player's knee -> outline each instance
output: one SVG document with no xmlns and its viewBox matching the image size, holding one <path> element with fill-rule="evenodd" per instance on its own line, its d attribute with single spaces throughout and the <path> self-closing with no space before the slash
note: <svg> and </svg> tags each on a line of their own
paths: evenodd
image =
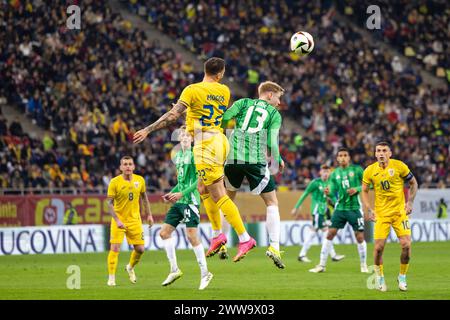
<svg viewBox="0 0 450 320">
<path fill-rule="evenodd" d="M 140 254 L 143 254 L 145 250 L 144 247 L 145 246 L 138 246 L 134 248 L 135 251 Z"/>
<path fill-rule="evenodd" d="M 382 244 L 375 244 L 374 248 L 375 252 L 375 254 L 379 255 L 383 252 L 384 248 L 384 245 Z"/>
<path fill-rule="evenodd" d="M 167 230 L 161 229 L 160 233 L 160 237 L 164 240 L 165 240 L 171 237 L 171 232 L 170 232 Z"/>
<path fill-rule="evenodd" d="M 194 230 L 192 231 L 188 231 L 187 233 L 187 237 L 192 246 L 197 246 L 200 242 L 198 238 L 197 231 L 198 230 Z"/>
<path fill-rule="evenodd" d="M 197 188 L 199 192 L 201 195 L 206 194 L 208 193 L 206 188 L 204 184 L 200 183 L 197 186 Z"/>
<path fill-rule="evenodd" d="M 337 232 L 336 229 L 328 229 L 327 235 L 326 239 L 327 237 L 327 240 L 333 240 Z"/>
<path fill-rule="evenodd" d="M 110 251 L 117 252 L 121 251 L 120 250 L 120 245 L 115 244 L 111 244 L 110 249 Z"/>
<path fill-rule="evenodd" d="M 363 243 L 365 239 L 364 237 L 364 233 L 360 233 L 356 234 L 356 239 L 358 243 Z"/>
<path fill-rule="evenodd" d="M 402 250 L 406 251 L 410 251 L 409 250 L 411 246 L 409 241 L 403 241 L 400 243 Z"/>
</svg>

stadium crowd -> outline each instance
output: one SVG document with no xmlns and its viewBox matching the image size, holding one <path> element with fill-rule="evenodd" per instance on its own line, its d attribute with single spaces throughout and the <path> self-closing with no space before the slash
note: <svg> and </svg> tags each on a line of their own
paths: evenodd
<svg viewBox="0 0 450 320">
<path fill-rule="evenodd" d="M 438 77 L 446 78 L 450 84 L 450 59 L 448 39 L 450 38 L 450 9 L 446 0 L 419 1 L 400 0 L 396 1 L 381 0 L 369 1 L 345 0 L 347 1 L 336 1 L 336 6 L 341 13 L 351 18 L 362 27 L 364 27 L 369 16 L 366 9 L 370 5 L 376 5 L 380 8 L 381 18 L 381 28 L 372 30 L 378 38 L 395 46 L 406 56 L 417 60 L 428 70 L 432 72 Z"/>
<path fill-rule="evenodd" d="M 354 162 L 365 165 L 373 161 L 373 143 L 382 138 L 392 141 L 395 156 L 405 161 L 416 175 L 422 187 L 450 185 L 449 158 L 449 129 L 448 90 L 431 88 L 407 65 L 401 65 L 387 52 L 381 52 L 367 39 L 361 37 L 348 26 L 338 24 L 330 1 L 301 3 L 285 0 L 274 3 L 267 1 L 220 1 L 202 1 L 195 5 L 186 1 L 176 0 L 169 2 L 132 0 L 129 7 L 136 12 L 141 12 L 143 7 L 150 22 L 204 58 L 216 55 L 227 59 L 227 76 L 246 84 L 251 96 L 258 82 L 268 79 L 279 82 L 286 88 L 283 116 L 299 119 L 299 128 L 284 129 L 280 137 L 281 152 L 287 164 L 286 173 L 277 176 L 278 184 L 299 188 L 316 176 L 321 163 L 331 161 L 338 146 L 345 145 L 352 149 Z M 0 115 L 0 183 L 2 187 L 44 187 L 85 188 L 89 193 L 107 185 L 112 176 L 118 174 L 117 165 L 122 154 L 131 154 L 135 159 L 138 173 L 145 177 L 150 191 L 167 191 L 174 182 L 174 167 L 169 160 L 173 144 L 170 130 L 156 133 L 142 145 L 131 146 L 132 133 L 165 112 L 186 84 L 199 80 L 201 76 L 173 50 L 165 49 L 156 41 L 152 41 L 117 14 L 113 14 L 105 3 L 91 0 L 83 2 L 83 25 L 81 30 L 67 30 L 65 7 L 56 0 L 45 2 L 0 1 L 0 44 L 5 50 L 0 51 L 0 97 L 5 97 L 8 103 L 17 107 L 47 132 L 42 141 L 30 138 L 16 121 L 10 124 Z M 300 26 L 311 31 L 316 40 L 316 48 L 311 56 L 301 59 L 287 50 L 290 34 Z"/>
</svg>

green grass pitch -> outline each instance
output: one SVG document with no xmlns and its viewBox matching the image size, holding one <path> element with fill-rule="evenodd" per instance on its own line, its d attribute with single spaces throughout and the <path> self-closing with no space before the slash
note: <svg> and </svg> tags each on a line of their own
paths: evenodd
<svg viewBox="0 0 450 320">
<path fill-rule="evenodd" d="M 398 274 L 400 249 L 398 244 L 387 244 L 384 256 L 385 275 L 389 291 L 384 293 L 367 289 L 367 280 L 370 275 L 359 273 L 359 261 L 356 245 L 336 245 L 336 251 L 347 256 L 342 262 L 329 262 L 325 273 L 315 274 L 307 272 L 318 260 L 320 248 L 313 245 L 308 255 L 314 262 L 307 265 L 297 262 L 298 247 L 285 247 L 284 260 L 287 267 L 283 270 L 278 270 L 264 254 L 265 248 L 257 248 L 241 261 L 235 264 L 230 259 L 223 261 L 216 256 L 208 259 L 209 269 L 215 275 L 209 287 L 204 291 L 199 291 L 199 270 L 192 250 L 181 250 L 177 252 L 179 266 L 184 273 L 183 277 L 170 286 L 162 288 L 161 283 L 167 275 L 168 263 L 164 251 L 147 251 L 136 269 L 139 283 L 131 284 L 124 269 L 130 255 L 128 251 L 120 254 L 116 278 L 117 286 L 112 288 L 106 286 L 107 277 L 106 264 L 107 253 L 89 254 L 8 256 L 0 256 L 0 299 L 106 299 L 201 300 L 219 299 L 224 300 L 278 300 L 329 299 L 333 300 L 348 299 L 385 299 L 389 300 L 418 299 L 450 299 L 450 242 L 436 242 L 432 243 L 413 243 L 412 254 L 408 276 L 408 292 L 399 292 L 395 278 Z M 65 285 L 69 276 L 66 272 L 69 265 L 79 265 L 81 272 L 81 289 L 70 290 Z M 368 264 L 371 265 L 373 245 L 368 244 Z M 234 255 L 237 248 L 231 248 L 230 253 Z"/>
</svg>

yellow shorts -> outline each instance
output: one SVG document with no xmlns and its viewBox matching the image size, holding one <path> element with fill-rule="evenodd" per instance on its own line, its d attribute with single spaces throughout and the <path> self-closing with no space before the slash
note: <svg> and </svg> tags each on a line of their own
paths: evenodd
<svg viewBox="0 0 450 320">
<path fill-rule="evenodd" d="M 199 179 L 207 186 L 212 184 L 224 176 L 224 166 L 229 150 L 229 145 L 227 137 L 222 133 L 216 133 L 211 137 L 197 141 L 193 148 L 194 159 Z"/>
<path fill-rule="evenodd" d="M 374 228 L 374 239 L 385 239 L 389 236 L 391 225 L 394 230 L 398 238 L 399 237 L 407 235 L 411 235 L 410 225 L 408 216 L 404 212 L 403 214 L 395 215 L 387 217 L 376 217 L 376 220 Z"/>
<path fill-rule="evenodd" d="M 110 244 L 121 244 L 123 241 L 125 235 L 129 245 L 145 245 L 144 238 L 144 233 L 142 223 L 141 221 L 135 221 L 128 223 L 124 223 L 127 229 L 122 229 L 118 228 L 116 223 L 114 219 L 112 219 L 110 231 Z"/>
</svg>

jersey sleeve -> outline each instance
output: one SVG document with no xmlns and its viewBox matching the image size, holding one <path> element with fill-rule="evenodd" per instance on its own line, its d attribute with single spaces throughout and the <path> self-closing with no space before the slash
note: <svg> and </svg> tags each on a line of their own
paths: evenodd
<svg viewBox="0 0 450 320">
<path fill-rule="evenodd" d="M 188 108 L 191 106 L 193 95 L 193 88 L 190 86 L 186 86 L 188 87 L 185 87 L 181 94 L 179 100 L 177 101 L 181 103 L 184 105 Z"/>
<path fill-rule="evenodd" d="M 272 156 L 275 159 L 280 163 L 281 161 L 281 156 L 279 150 L 279 132 L 281 127 L 282 119 L 280 113 L 277 111 L 270 123 L 268 129 L 268 146 Z"/>
<path fill-rule="evenodd" d="M 398 164 L 400 177 L 407 181 L 411 180 L 413 177 L 413 175 L 409 168 L 406 164 L 401 161 L 399 161 Z"/>
<path fill-rule="evenodd" d="M 107 196 L 109 198 L 115 198 L 116 194 L 116 185 L 115 181 L 117 180 L 111 180 L 108 187 Z"/>
<path fill-rule="evenodd" d="M 372 184 L 371 175 L 371 171 L 370 167 L 367 167 L 363 172 L 363 176 L 362 181 L 365 185 L 369 185 L 368 186 Z"/>
<path fill-rule="evenodd" d="M 223 116 L 223 121 L 228 121 L 235 117 L 238 114 L 242 107 L 245 103 L 245 99 L 242 99 L 235 101 L 230 108 L 227 109 Z"/>
</svg>

